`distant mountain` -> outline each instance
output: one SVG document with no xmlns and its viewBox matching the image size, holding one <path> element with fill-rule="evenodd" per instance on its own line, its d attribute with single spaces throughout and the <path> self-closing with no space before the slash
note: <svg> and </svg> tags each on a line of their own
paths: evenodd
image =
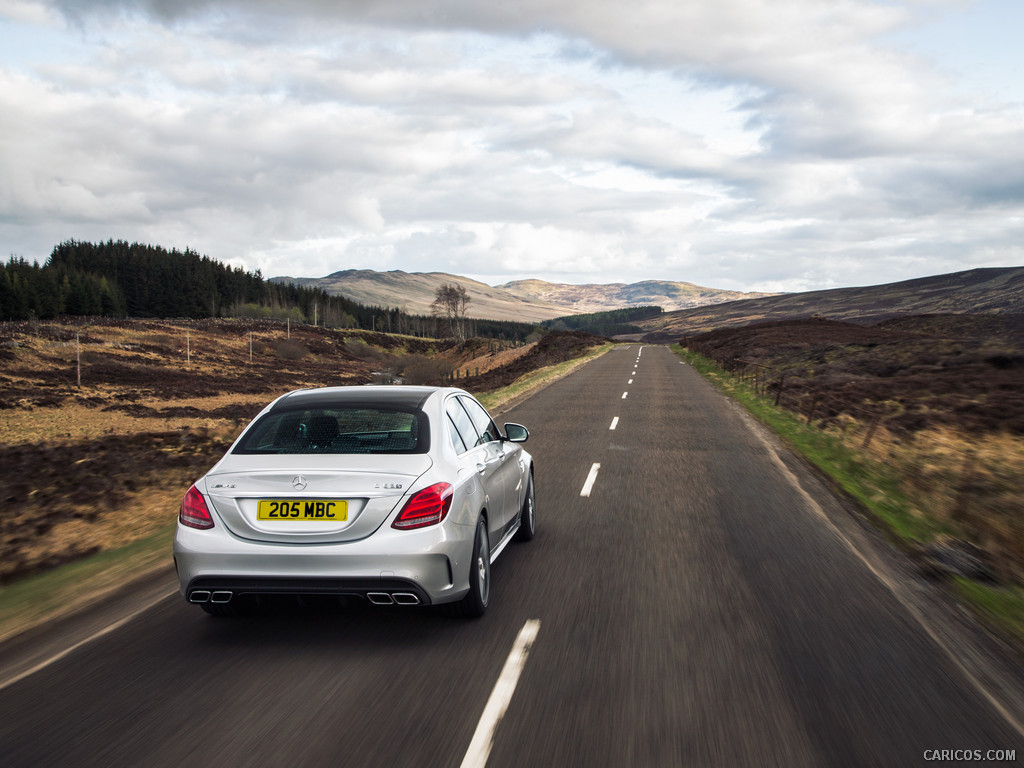
<svg viewBox="0 0 1024 768">
<path fill-rule="evenodd" d="M 646 281 L 629 284 L 622 283 L 579 285 L 549 283 L 541 280 L 517 281 L 494 287 L 468 278 L 441 272 L 409 273 L 403 271 L 343 270 L 321 278 L 273 277 L 271 281 L 321 289 L 332 295 L 340 295 L 363 304 L 387 307 L 400 307 L 413 314 L 429 314 L 438 286 L 454 283 L 462 285 L 470 296 L 468 314 L 475 318 L 537 322 L 567 315 L 597 312 L 636 306 L 657 305 L 669 310 L 766 295 L 710 289 L 688 283 L 661 281 Z"/>
<path fill-rule="evenodd" d="M 806 318 L 818 315 L 833 319 L 867 324 L 894 318 L 926 314 L 968 315 L 975 314 L 1024 313 L 1024 267 L 984 268 L 875 286 L 826 290 L 763 297 L 677 311 L 636 323 L 647 330 L 645 339 L 651 341 L 673 341 L 684 335 L 691 335 L 718 328 L 749 324 L 758 321 Z"/>
<path fill-rule="evenodd" d="M 529 300 L 475 280 L 442 272 L 410 273 L 398 270 L 385 272 L 370 270 L 342 270 L 321 278 L 273 277 L 271 281 L 319 288 L 333 295 L 341 295 L 365 305 L 388 307 L 398 307 L 411 314 L 429 315 L 431 305 L 440 286 L 455 283 L 464 287 L 470 298 L 466 313 L 473 318 L 538 322 L 570 314 L 564 306 L 537 300 Z"/>
<path fill-rule="evenodd" d="M 590 284 L 578 285 L 546 282 L 541 280 L 512 281 L 498 287 L 504 290 L 528 300 L 551 302 L 570 309 L 572 313 L 590 313 L 635 306 L 658 305 L 667 311 L 683 309 L 743 299 L 766 296 L 772 294 L 748 293 L 708 288 L 684 282 L 657 281 L 653 280 L 630 283 Z"/>
</svg>

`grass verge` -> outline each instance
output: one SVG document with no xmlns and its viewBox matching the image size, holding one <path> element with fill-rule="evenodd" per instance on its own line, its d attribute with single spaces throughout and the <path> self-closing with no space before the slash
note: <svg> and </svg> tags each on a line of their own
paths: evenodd
<svg viewBox="0 0 1024 768">
<path fill-rule="evenodd" d="M 492 392 L 477 394 L 477 399 L 489 410 L 494 411 L 516 400 L 528 396 L 571 373 L 590 361 L 608 352 L 614 345 L 610 343 L 593 348 L 580 357 L 536 370 L 524 375 L 508 386 Z"/>
<path fill-rule="evenodd" d="M 0 641 L 66 613 L 99 600 L 124 585 L 125 581 L 170 563 L 170 553 L 176 522 L 163 529 L 122 547 L 102 552 L 0 588 Z M 491 410 L 533 393 L 568 374 L 611 349 L 615 345 L 607 344 L 589 351 L 582 357 L 537 370 L 523 376 L 510 386 L 478 396 L 482 403 Z"/>
<path fill-rule="evenodd" d="M 866 511 L 870 519 L 898 545 L 910 551 L 942 534 L 951 533 L 943 521 L 911 511 L 928 507 L 907 496 L 904 485 L 892 467 L 868 456 L 841 442 L 837 437 L 805 423 L 798 415 L 774 405 L 773 401 L 759 394 L 748 384 L 732 376 L 714 362 L 679 345 L 672 345 L 673 351 L 721 391 L 739 403 L 813 465 Z M 961 577 L 951 581 L 955 593 L 989 624 L 1024 648 L 1024 590 L 1020 586 L 984 584 Z"/>
<path fill-rule="evenodd" d="M 907 512 L 911 507 L 900 486 L 899 478 L 886 467 L 865 458 L 827 433 L 808 425 L 796 414 L 776 406 L 745 383 L 731 376 L 714 362 L 675 344 L 672 349 L 714 385 L 739 403 L 833 481 L 841 489 L 865 508 L 894 534 L 897 541 L 912 542 L 926 542 L 943 530 L 934 522 Z"/>
<path fill-rule="evenodd" d="M 1019 588 L 980 583 L 959 576 L 953 582 L 957 592 L 976 612 L 1024 645 L 1024 591 Z"/>
<path fill-rule="evenodd" d="M 99 600 L 119 588 L 123 588 L 125 582 L 149 571 L 169 564 L 174 525 L 168 525 L 165 529 L 119 548 L 103 552 L 24 579 L 0 589 L 0 641 L 65 613 L 69 607 L 82 607 Z"/>
</svg>

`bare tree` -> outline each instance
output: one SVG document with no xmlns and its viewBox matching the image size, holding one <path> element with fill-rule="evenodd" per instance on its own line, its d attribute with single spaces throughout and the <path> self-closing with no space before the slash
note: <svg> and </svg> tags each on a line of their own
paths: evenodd
<svg viewBox="0 0 1024 768">
<path fill-rule="evenodd" d="M 432 315 L 447 322 L 449 333 L 458 341 L 463 343 L 466 339 L 466 330 L 465 319 L 468 304 L 471 300 L 466 290 L 463 286 L 455 284 L 444 284 L 437 288 L 434 300 L 431 305 Z"/>
</svg>

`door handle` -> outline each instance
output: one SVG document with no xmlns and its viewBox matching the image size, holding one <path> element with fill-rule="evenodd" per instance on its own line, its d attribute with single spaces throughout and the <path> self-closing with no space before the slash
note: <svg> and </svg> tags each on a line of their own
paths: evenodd
<svg viewBox="0 0 1024 768">
<path fill-rule="evenodd" d="M 481 474 L 485 473 L 487 469 L 486 463 L 477 462 L 476 467 L 477 472 Z"/>
</svg>

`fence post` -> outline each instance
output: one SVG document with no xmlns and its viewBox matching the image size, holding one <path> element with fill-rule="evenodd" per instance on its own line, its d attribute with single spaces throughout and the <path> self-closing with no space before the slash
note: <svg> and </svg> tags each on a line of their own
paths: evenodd
<svg viewBox="0 0 1024 768">
<path fill-rule="evenodd" d="M 81 364 L 80 341 L 80 333 L 76 333 L 76 348 L 77 370 L 77 386 L 80 390 L 81 386 Z"/>
<path fill-rule="evenodd" d="M 806 416 L 808 426 L 812 423 L 814 412 L 816 411 L 819 401 L 820 397 L 818 393 L 814 392 L 811 397 L 811 405 Z"/>
<path fill-rule="evenodd" d="M 969 449 L 966 454 L 958 486 L 955 506 L 952 512 L 953 521 L 962 522 L 968 520 L 970 513 L 970 499 L 977 491 L 976 462 L 974 452 Z"/>
<path fill-rule="evenodd" d="M 869 446 L 874 436 L 882 417 L 881 413 L 877 413 L 873 417 L 861 446 L 861 450 L 866 450 Z"/>
</svg>

